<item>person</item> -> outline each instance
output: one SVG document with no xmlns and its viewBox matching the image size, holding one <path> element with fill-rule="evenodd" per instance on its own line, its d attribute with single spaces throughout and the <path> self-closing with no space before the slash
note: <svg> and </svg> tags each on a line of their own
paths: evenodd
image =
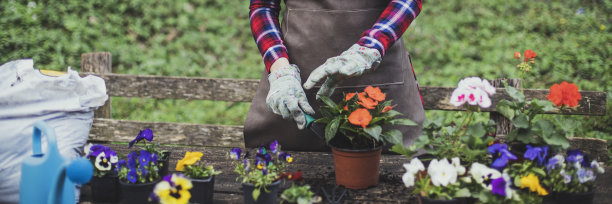
<svg viewBox="0 0 612 204">
<path fill-rule="evenodd" d="M 254 39 L 262 55 L 266 69 L 263 73 L 244 125 L 244 139 L 246 147 L 256 147 L 277 139 L 285 150 L 302 151 L 329 151 L 324 140 L 316 136 L 312 131 L 306 129 L 305 113 L 317 118 L 321 116 L 316 111 L 321 103 L 317 101 L 318 95 L 328 96 L 336 102 L 342 97 L 342 93 L 361 91 L 368 85 L 377 86 L 397 105 L 395 109 L 420 125 L 401 127 L 404 146 L 412 144 L 415 138 L 421 135 L 421 126 L 425 117 L 422 100 L 412 65 L 401 36 L 421 11 L 422 0 L 286 0 L 282 23 L 279 27 L 280 0 L 250 0 L 250 22 Z"/>
</svg>

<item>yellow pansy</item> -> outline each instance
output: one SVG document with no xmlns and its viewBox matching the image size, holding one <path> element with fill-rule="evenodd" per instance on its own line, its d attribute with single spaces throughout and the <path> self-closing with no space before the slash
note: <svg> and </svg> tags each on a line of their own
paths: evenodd
<svg viewBox="0 0 612 204">
<path fill-rule="evenodd" d="M 183 170 L 185 165 L 191 165 L 198 161 L 203 155 L 203 153 L 201 152 L 186 152 L 186 153 L 183 159 L 182 159 L 177 162 L 176 169 L 177 171 L 181 171 Z"/>
<path fill-rule="evenodd" d="M 540 185 L 538 177 L 536 177 L 532 172 L 525 177 L 522 177 L 520 180 L 521 186 L 519 187 L 523 188 L 527 188 L 528 187 L 530 191 L 539 193 L 537 194 L 543 196 L 548 195 L 548 192 Z"/>
</svg>

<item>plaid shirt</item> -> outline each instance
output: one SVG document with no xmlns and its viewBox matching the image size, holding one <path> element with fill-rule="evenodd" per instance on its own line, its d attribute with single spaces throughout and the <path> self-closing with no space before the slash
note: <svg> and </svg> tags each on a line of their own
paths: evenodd
<svg viewBox="0 0 612 204">
<path fill-rule="evenodd" d="M 375 23 L 371 28 L 363 32 L 360 39 L 357 43 L 359 45 L 376 49 L 384 56 L 385 52 L 395 41 L 399 39 L 411 23 L 421 11 L 422 4 L 422 0 L 392 0 Z M 280 4 L 280 0 L 251 0 L 250 5 L 250 20 L 252 33 L 264 60 L 268 72 L 273 62 L 280 58 L 284 57 L 288 59 L 287 50 L 284 45 L 278 19 L 281 8 Z"/>
</svg>

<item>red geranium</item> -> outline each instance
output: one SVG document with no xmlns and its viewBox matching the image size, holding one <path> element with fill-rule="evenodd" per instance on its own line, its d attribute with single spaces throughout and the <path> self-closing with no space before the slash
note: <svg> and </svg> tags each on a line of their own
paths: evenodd
<svg viewBox="0 0 612 204">
<path fill-rule="evenodd" d="M 578 101 L 581 99 L 581 95 L 579 91 L 577 86 L 573 83 L 568 83 L 564 81 L 560 84 L 555 84 L 550 87 L 550 94 L 546 97 L 557 106 L 561 106 L 564 105 L 570 107 L 574 107 L 578 105 Z"/>
</svg>

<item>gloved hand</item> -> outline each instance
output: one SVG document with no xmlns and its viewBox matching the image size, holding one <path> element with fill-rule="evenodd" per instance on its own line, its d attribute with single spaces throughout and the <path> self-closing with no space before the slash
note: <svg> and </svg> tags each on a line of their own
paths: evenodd
<svg viewBox="0 0 612 204">
<path fill-rule="evenodd" d="M 376 68 L 380 64 L 381 56 L 378 50 L 354 44 L 348 50 L 344 51 L 341 55 L 327 59 L 325 63 L 314 70 L 306 81 L 303 86 L 305 89 L 309 89 L 313 88 L 315 84 L 325 79 L 326 79 L 319 91 L 317 93 L 317 100 L 320 95 L 327 96 L 331 96 L 334 90 L 344 79 L 361 75 L 365 72 Z"/>
<path fill-rule="evenodd" d="M 309 104 L 303 89 L 301 86 L 301 82 L 299 70 L 296 65 L 285 65 L 276 69 L 269 74 L 268 78 L 270 85 L 270 89 L 266 98 L 266 102 L 269 108 L 276 114 L 280 115 L 285 119 L 293 118 L 299 129 L 304 129 L 306 125 L 306 121 L 304 113 L 305 112 L 312 115 L 315 113 L 313 109 Z"/>
</svg>

